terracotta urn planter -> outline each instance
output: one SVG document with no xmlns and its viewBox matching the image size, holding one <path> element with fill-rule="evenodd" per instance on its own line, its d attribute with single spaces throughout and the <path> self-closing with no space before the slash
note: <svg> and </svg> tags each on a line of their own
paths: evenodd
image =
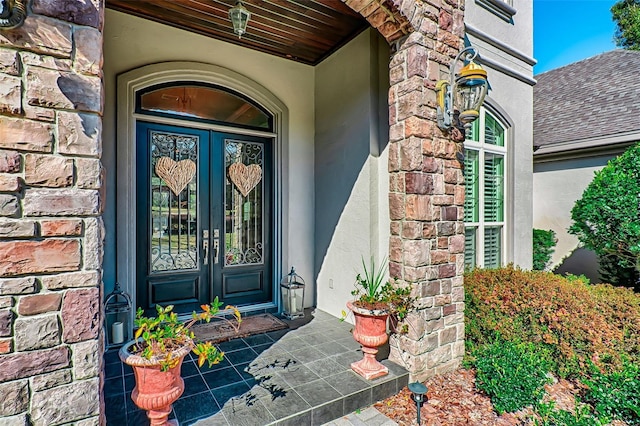
<svg viewBox="0 0 640 426">
<path fill-rule="evenodd" d="M 347 307 L 353 312 L 355 320 L 355 327 L 353 333 L 355 340 L 362 345 L 362 349 L 364 356 L 362 360 L 352 363 L 350 368 L 366 379 L 369 380 L 388 374 L 388 369 L 374 358 L 378 351 L 378 347 L 384 344 L 389 339 L 386 330 L 386 325 L 389 312 L 385 310 L 372 310 L 356 307 L 352 302 L 348 302 Z"/>
<path fill-rule="evenodd" d="M 177 365 L 161 372 L 161 367 L 158 359 L 154 357 L 148 360 L 140 356 L 130 353 L 130 348 L 137 342 L 131 341 L 120 349 L 119 356 L 122 361 L 133 368 L 136 384 L 132 392 L 131 397 L 136 406 L 147 411 L 151 426 L 158 426 L 177 425 L 177 422 L 167 420 L 173 404 L 184 392 L 184 382 L 181 376 L 181 368 L 183 359 L 190 352 L 191 347 L 187 345 L 173 352 L 172 357 L 178 360 Z"/>
</svg>

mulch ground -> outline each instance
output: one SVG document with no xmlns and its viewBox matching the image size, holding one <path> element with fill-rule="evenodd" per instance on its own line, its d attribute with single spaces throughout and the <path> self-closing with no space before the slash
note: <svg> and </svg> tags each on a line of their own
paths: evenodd
<svg viewBox="0 0 640 426">
<path fill-rule="evenodd" d="M 523 410 L 517 413 L 507 413 L 499 416 L 494 410 L 489 398 L 475 388 L 475 374 L 473 370 L 460 369 L 453 372 L 432 378 L 424 383 L 428 389 L 428 403 L 424 404 L 421 410 L 421 426 L 461 426 L 465 425 L 484 426 L 509 426 L 534 425 L 531 410 Z M 375 407 L 385 415 L 403 426 L 416 425 L 416 404 L 411 398 L 411 392 L 405 387 L 400 393 L 376 404 Z M 574 407 L 574 396 L 579 391 L 575 385 L 565 380 L 561 380 L 546 386 L 548 397 L 555 401 L 558 408 L 572 411 Z"/>
</svg>

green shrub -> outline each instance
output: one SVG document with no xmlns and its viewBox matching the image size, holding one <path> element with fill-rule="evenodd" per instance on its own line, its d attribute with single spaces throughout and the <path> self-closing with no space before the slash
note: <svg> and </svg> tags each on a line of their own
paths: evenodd
<svg viewBox="0 0 640 426">
<path fill-rule="evenodd" d="M 623 357 L 628 357 L 631 362 L 640 363 L 640 296 L 627 289 L 613 287 L 609 285 L 587 285 L 579 280 L 571 281 L 561 276 L 539 271 L 525 271 L 509 266 L 492 270 L 477 269 L 465 274 L 465 318 L 468 351 L 473 354 L 474 349 L 495 342 L 498 336 L 510 341 L 530 342 L 547 350 L 550 356 L 552 370 L 558 377 L 579 377 L 586 371 L 588 362 L 592 361 L 605 370 L 621 369 Z"/>
<path fill-rule="evenodd" d="M 580 281 L 585 284 L 589 284 L 591 283 L 590 279 L 583 274 L 577 275 L 572 274 L 567 272 L 563 275 L 568 281 L 572 282 L 576 281 Z"/>
<path fill-rule="evenodd" d="M 598 256 L 599 267 L 598 271 L 600 278 L 603 282 L 618 286 L 631 286 L 628 284 L 637 282 L 639 274 L 635 267 L 623 267 L 618 257 L 614 256 Z M 640 288 L 636 288 L 636 292 L 640 292 Z"/>
<path fill-rule="evenodd" d="M 533 229 L 533 270 L 544 270 L 547 266 L 550 260 L 557 242 L 554 230 L 547 230 Z"/>
<path fill-rule="evenodd" d="M 539 356 L 539 349 L 530 343 L 515 343 L 499 339 L 494 343 L 480 348 L 475 355 L 477 372 L 476 381 L 476 386 L 490 397 L 496 411 L 501 414 L 505 412 L 515 412 L 529 405 L 537 404 L 544 394 L 544 386 L 548 381 L 548 363 L 544 357 Z"/>
<path fill-rule="evenodd" d="M 629 425 L 640 425 L 640 366 L 625 362 L 622 370 L 609 373 L 602 373 L 596 368 L 594 368 L 590 379 L 585 379 L 584 384 L 588 387 L 584 398 L 595 407 L 595 411 L 599 416 L 623 420 Z"/>
<path fill-rule="evenodd" d="M 594 178 L 584 191 L 581 198 L 577 200 L 571 212 L 572 222 L 568 232 L 574 234 L 586 248 L 593 250 L 604 262 L 608 268 L 612 284 L 634 287 L 640 292 L 640 283 L 625 277 L 631 267 L 640 273 L 640 204 L 637 199 L 640 192 L 640 142 L 629 148 L 621 155 L 609 161 L 604 168 L 596 172 Z M 616 269 L 620 271 L 620 275 L 616 273 Z"/>
<path fill-rule="evenodd" d="M 533 423 L 537 426 L 603 426 L 609 424 L 608 419 L 601 419 L 593 415 L 590 406 L 577 401 L 575 411 L 559 410 L 555 408 L 555 404 L 553 401 L 539 404 L 536 408 L 536 412 L 540 417 L 540 421 L 537 420 Z"/>
</svg>

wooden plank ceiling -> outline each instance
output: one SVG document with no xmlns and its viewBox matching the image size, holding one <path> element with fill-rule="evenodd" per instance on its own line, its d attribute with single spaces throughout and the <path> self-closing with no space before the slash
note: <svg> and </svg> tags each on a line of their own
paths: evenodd
<svg viewBox="0 0 640 426">
<path fill-rule="evenodd" d="M 231 43 L 314 66 L 369 26 L 367 21 L 339 0 L 251 0 L 243 1 L 244 6 L 252 13 L 246 34 L 240 39 L 233 33 L 232 25 L 228 17 L 228 10 L 236 4 L 234 0 L 106 0 L 107 7 L 118 11 L 148 19 Z"/>
</svg>

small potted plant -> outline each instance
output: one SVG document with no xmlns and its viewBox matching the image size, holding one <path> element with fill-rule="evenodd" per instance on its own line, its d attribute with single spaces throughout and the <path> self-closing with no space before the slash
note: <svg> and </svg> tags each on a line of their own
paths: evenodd
<svg viewBox="0 0 640 426">
<path fill-rule="evenodd" d="M 362 259 L 363 273 L 359 273 L 356 278 L 355 289 L 351 292 L 356 299 L 347 303 L 347 307 L 354 314 L 355 324 L 353 335 L 356 341 L 361 344 L 364 355 L 363 359 L 351 364 L 351 368 L 357 373 L 369 380 L 388 374 L 388 369 L 375 358 L 379 346 L 383 345 L 388 339 L 387 330 L 387 320 L 390 315 L 395 319 L 395 323 L 403 319 L 411 308 L 413 300 L 410 296 L 411 288 L 398 287 L 385 279 L 386 269 L 386 258 L 378 269 L 372 256 L 368 267 Z"/>
<path fill-rule="evenodd" d="M 190 320 L 183 322 L 173 310 L 173 306 L 163 307 L 156 305 L 157 317 L 145 317 L 142 309 L 138 308 L 135 321 L 136 331 L 134 340 L 122 347 L 119 352 L 120 359 L 133 368 L 136 384 L 131 395 L 133 402 L 139 407 L 146 410 L 152 426 L 168 425 L 173 424 L 167 420 L 173 404 L 184 392 L 184 382 L 180 374 L 182 362 L 185 356 L 192 351 L 198 356 L 199 367 L 208 362 L 209 366 L 221 362 L 225 354 L 220 351 L 210 342 L 195 342 L 195 337 L 190 328 L 196 323 L 201 321 L 210 322 L 214 317 L 229 322 L 237 332 L 242 319 L 240 313 L 234 306 L 226 306 L 225 311 L 229 310 L 233 312 L 234 319 L 228 319 L 219 312 L 223 304 L 217 298 L 209 305 L 201 305 L 202 312 L 198 313 L 194 312 Z"/>
</svg>

